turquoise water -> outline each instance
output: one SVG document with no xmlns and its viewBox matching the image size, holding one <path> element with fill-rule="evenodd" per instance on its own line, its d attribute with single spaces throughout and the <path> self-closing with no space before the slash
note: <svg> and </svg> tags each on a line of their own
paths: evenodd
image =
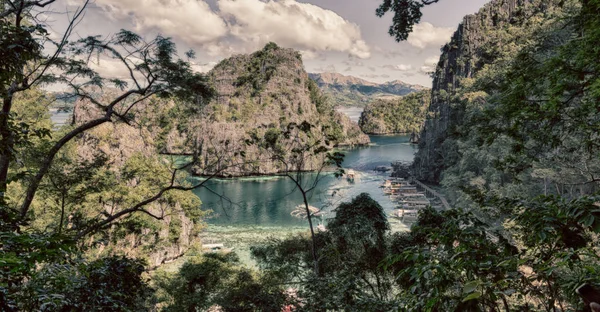
<svg viewBox="0 0 600 312">
<path fill-rule="evenodd" d="M 302 204 L 302 197 L 292 181 L 285 177 L 258 177 L 256 178 L 226 179 L 215 179 L 207 182 L 207 188 L 202 188 L 195 191 L 203 203 L 201 209 L 213 211 L 213 215 L 207 222 L 214 225 L 227 226 L 293 227 L 306 225 L 308 221 L 290 215 L 296 206 Z M 372 170 L 379 165 L 389 166 L 391 162 L 397 160 L 412 161 L 417 146 L 409 144 L 409 136 L 371 136 L 372 146 L 346 150 L 343 168 L 356 170 L 357 178 L 355 182 L 351 183 L 342 178 L 338 179 L 329 174 L 322 177 L 319 181 L 316 190 L 310 193 L 309 204 L 321 209 L 324 213 L 318 223 L 324 223 L 327 218 L 333 217 L 333 209 L 341 202 L 350 200 L 355 196 L 363 192 L 368 193 L 383 206 L 385 210 L 391 212 L 394 206 L 387 196 L 383 195 L 379 185 L 387 175 L 378 173 Z M 302 177 L 306 183 L 312 183 L 317 175 L 306 174 Z"/>
</svg>

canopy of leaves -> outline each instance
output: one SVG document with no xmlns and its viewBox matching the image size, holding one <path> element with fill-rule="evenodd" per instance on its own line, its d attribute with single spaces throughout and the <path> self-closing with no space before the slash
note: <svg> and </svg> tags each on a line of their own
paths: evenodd
<svg viewBox="0 0 600 312">
<path fill-rule="evenodd" d="M 265 277 L 258 276 L 253 272 L 241 266 L 235 253 L 207 253 L 194 259 L 187 261 L 173 277 L 166 274 L 158 277 L 157 281 L 163 292 L 161 300 L 163 307 L 162 311 L 202 311 L 217 307 L 222 311 L 230 312 L 241 311 L 280 311 L 287 301 L 287 297 L 282 286 L 274 284 Z"/>
<path fill-rule="evenodd" d="M 362 131 L 366 133 L 380 134 L 399 133 L 416 133 L 420 132 L 426 117 L 427 111 L 431 97 L 430 98 L 431 90 L 427 90 L 410 94 L 399 99 L 387 100 L 384 99 L 373 102 L 366 106 L 359 119 L 359 125 Z"/>
<path fill-rule="evenodd" d="M 391 25 L 388 32 L 390 36 L 394 37 L 397 42 L 406 40 L 412 31 L 415 24 L 418 24 L 422 16 L 422 12 L 421 11 L 424 6 L 438 2 L 440 0 L 384 0 L 383 2 L 376 11 L 376 16 L 381 17 L 389 12 L 393 12 L 394 14 Z"/>
</svg>

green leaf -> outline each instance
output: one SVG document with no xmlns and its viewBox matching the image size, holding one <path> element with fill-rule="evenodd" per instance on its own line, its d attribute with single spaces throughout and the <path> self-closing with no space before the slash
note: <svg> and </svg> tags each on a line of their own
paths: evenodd
<svg viewBox="0 0 600 312">
<path fill-rule="evenodd" d="M 480 298 L 481 297 L 481 293 L 479 292 L 474 292 L 467 296 L 461 301 L 464 302 Z"/>
<path fill-rule="evenodd" d="M 479 285 L 479 281 L 478 281 L 474 280 L 476 281 L 471 281 L 465 284 L 463 288 L 463 292 L 466 293 L 471 293 L 476 290 L 476 289 Z"/>
</svg>

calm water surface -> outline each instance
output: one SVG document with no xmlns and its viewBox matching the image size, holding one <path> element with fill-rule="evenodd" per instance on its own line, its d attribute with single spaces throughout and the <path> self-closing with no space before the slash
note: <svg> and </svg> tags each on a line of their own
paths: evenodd
<svg viewBox="0 0 600 312">
<path fill-rule="evenodd" d="M 218 226 L 254 226 L 267 227 L 306 226 L 306 220 L 290 216 L 294 208 L 302 203 L 301 193 L 296 189 L 293 182 L 284 177 L 262 177 L 257 178 L 218 179 L 207 182 L 209 189 L 199 189 L 195 191 L 202 201 L 202 210 L 213 210 L 213 216 L 207 223 Z M 309 204 L 318 207 L 325 212 L 322 218 L 317 223 L 325 222 L 327 218 L 333 217 L 332 209 L 341 202 L 350 200 L 355 196 L 363 192 L 369 193 L 376 200 L 388 211 L 392 211 L 394 206 L 387 196 L 383 195 L 379 185 L 387 175 L 374 172 L 374 168 L 381 165 L 388 166 L 394 160 L 412 161 L 417 148 L 410 144 L 408 136 L 371 136 L 372 146 L 342 151 L 346 153 L 343 168 L 356 170 L 358 176 L 355 182 L 351 183 L 342 178 L 338 179 L 329 174 L 321 179 L 316 190 L 310 194 Z M 315 174 L 306 174 L 304 177 L 308 184 L 315 179 Z M 214 194 L 221 194 L 223 198 Z"/>
</svg>

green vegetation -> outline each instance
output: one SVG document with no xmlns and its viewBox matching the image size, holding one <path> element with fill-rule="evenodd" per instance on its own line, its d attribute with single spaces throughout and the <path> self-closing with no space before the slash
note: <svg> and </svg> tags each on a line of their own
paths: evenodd
<svg viewBox="0 0 600 312">
<path fill-rule="evenodd" d="M 364 110 L 359 120 L 359 125 L 362 131 L 369 134 L 416 133 L 420 132 L 426 117 L 426 113 L 430 100 L 430 90 L 410 94 L 398 99 L 390 100 L 378 100 L 369 104 Z"/>
<path fill-rule="evenodd" d="M 264 90 L 266 84 L 272 77 L 274 75 L 277 68 L 284 60 L 273 53 L 281 49 L 281 48 L 274 43 L 270 42 L 261 50 L 254 53 L 250 56 L 250 62 L 247 64 L 244 75 L 238 77 L 235 83 L 236 87 L 247 86 L 251 89 L 250 96 L 256 96 Z"/>
<path fill-rule="evenodd" d="M 221 311 L 231 312 L 244 311 L 267 311 L 280 312 L 287 300 L 284 287 L 268 276 L 257 276 L 256 272 L 242 266 L 234 253 L 211 253 L 199 256 L 187 261 L 176 274 L 168 274 L 163 272 L 156 277 L 157 283 L 161 290 L 158 301 L 162 311 L 205 311 L 209 308 L 219 306 Z"/>
<path fill-rule="evenodd" d="M 65 34 L 56 41 L 49 38 L 48 26 L 35 11 L 55 1 L 1 1 L 0 6 L 0 97 L 3 103 L 0 122 L 0 311 L 63 311 L 72 310 L 115 311 L 140 310 L 148 307 L 144 302 L 151 294 L 144 275 L 145 270 L 177 256 L 197 242 L 195 237 L 202 224 L 203 213 L 198 210 L 199 199 L 187 191 L 200 185 L 189 185 L 183 169 L 167 162 L 156 154 L 152 146 L 135 137 L 128 125 L 135 122 L 140 108 L 153 103 L 149 99 L 179 98 L 193 110 L 214 94 L 205 76 L 193 72 L 189 63 L 178 58 L 173 42 L 163 37 L 148 41 L 124 29 L 107 38 L 87 37 L 73 40 L 70 36 L 84 13 L 87 3 L 72 13 Z M 43 88 L 55 85 L 63 86 L 70 98 L 76 98 L 77 124 L 50 131 L 49 109 L 56 98 Z M 91 56 L 101 62 L 113 60 L 132 73 L 129 81 L 103 77 L 91 67 Z"/>
<path fill-rule="evenodd" d="M 600 287 L 600 62 L 600 0 L 542 2 L 528 0 L 503 27 L 481 29 L 488 41 L 481 45 L 476 61 L 458 57 L 453 69 L 435 75 L 451 74 L 468 65 L 476 69 L 475 73 L 433 93 L 434 100 L 447 104 L 443 121 L 454 121 L 443 146 L 446 152 L 440 156 L 441 183 L 456 208 L 445 211 L 424 208 L 409 233 L 392 233 L 383 208 L 365 193 L 339 205 L 324 231 L 313 229 L 307 194 L 317 187 L 318 178 L 308 182 L 301 172 L 341 166 L 342 155 L 329 150 L 351 133 L 313 82 L 293 69 L 277 67 L 286 57 L 298 65 L 299 55 L 270 44 L 243 63 L 244 56 L 223 61 L 216 70 L 244 63 L 244 74 L 235 78 L 235 94 L 226 105 L 216 102 L 202 110 L 214 94 L 207 77 L 192 72 L 190 64 L 178 58 L 174 44 L 162 36 L 148 42 L 128 31 L 120 31 L 111 38 L 87 37 L 70 42 L 69 35 L 59 42 L 49 40 L 45 24 L 29 12 L 51 1 L 0 1 L 0 95 L 3 105 L 0 115 L 0 311 L 168 311 L 220 309 L 224 311 L 577 311 L 585 307 L 573 290 L 584 282 Z M 252 167 L 258 162 L 234 143 L 261 148 L 253 151 L 293 180 L 302 193 L 311 233 L 275 239 L 251 249 L 258 269 L 243 267 L 234 253 L 192 255 L 173 273 L 153 270 L 197 247 L 204 214 L 199 210 L 200 200 L 188 191 L 204 184 L 189 184 L 187 171 L 196 165 L 215 169 L 214 175 L 227 168 L 223 158 Z M 361 122 L 366 129 L 378 120 L 395 133 L 419 130 L 428 93 L 409 95 L 397 103 L 379 103 L 367 108 Z M 262 108 L 271 118 L 244 128 L 236 141 L 223 138 L 222 127 L 200 133 L 220 141 L 224 154 L 207 139 L 192 136 L 196 130 L 181 117 L 208 112 L 212 122 L 249 120 Z M 76 123 L 51 132 L 48 111 L 55 98 L 43 88 L 55 83 L 66 85 L 75 98 Z M 401 40 L 419 18 L 422 5 L 438 1 L 385 1 L 378 13 L 397 12 L 391 33 Z M 86 61 L 90 55 L 119 62 L 134 73 L 129 81 L 101 77 Z M 174 147 L 187 148 L 187 142 L 197 149 L 182 163 L 172 163 L 157 153 Z M 66 34 L 71 33 L 86 7 L 75 12 Z M 174 130 L 193 138 L 173 143 Z M 49 52 L 44 45 L 53 45 L 60 53 Z M 310 121 L 296 119 L 297 115 L 315 117 Z M 504 12 L 493 12 L 492 22 Z M 444 51 L 457 50 L 452 43 Z M 306 98 L 294 98 L 302 90 Z"/>
</svg>

